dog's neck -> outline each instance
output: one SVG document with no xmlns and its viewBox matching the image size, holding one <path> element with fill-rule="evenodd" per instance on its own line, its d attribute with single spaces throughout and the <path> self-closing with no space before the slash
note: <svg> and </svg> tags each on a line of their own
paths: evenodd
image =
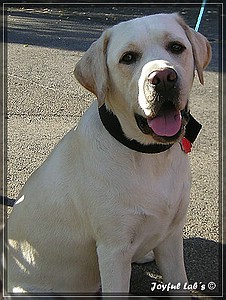
<svg viewBox="0 0 226 300">
<path fill-rule="evenodd" d="M 131 140 L 126 137 L 121 127 L 120 123 L 118 119 L 112 112 L 108 110 L 104 104 L 99 108 L 99 112 L 100 118 L 104 126 L 109 133 L 117 140 L 122 144 L 127 147 L 138 152 L 145 153 L 154 154 L 163 152 L 169 149 L 174 144 L 152 144 L 146 145 L 142 144 L 135 140 Z M 186 128 L 185 138 L 189 140 L 192 144 L 193 143 L 202 127 L 189 113 L 189 121 Z"/>
</svg>

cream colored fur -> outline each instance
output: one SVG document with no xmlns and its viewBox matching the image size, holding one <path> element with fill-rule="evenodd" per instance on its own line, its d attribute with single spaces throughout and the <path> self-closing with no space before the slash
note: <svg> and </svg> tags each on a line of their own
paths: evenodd
<svg viewBox="0 0 226 300">
<path fill-rule="evenodd" d="M 101 283 L 103 292 L 129 292 L 132 261 L 140 260 L 152 250 L 165 282 L 178 283 L 188 282 L 184 266 L 182 233 L 188 205 L 191 181 L 188 156 L 182 151 L 178 140 L 168 151 L 157 154 L 144 154 L 128 149 L 113 138 L 102 125 L 98 113 L 98 107 L 104 103 L 116 114 L 127 137 L 148 145 L 155 142 L 153 136 L 143 134 L 137 126 L 134 117 L 135 112 L 147 117 L 153 113 L 143 91 L 143 82 L 152 68 L 163 69 L 170 66 L 176 70 L 180 83 L 180 104 L 181 110 L 186 106 L 193 80 L 195 66 L 203 83 L 203 69 L 210 60 L 210 48 L 206 39 L 200 34 L 193 32 L 176 13 L 171 15 L 153 15 L 121 23 L 105 31 L 84 55 L 75 68 L 75 75 L 79 82 L 96 95 L 97 99 L 84 114 L 77 128 L 72 130 L 62 139 L 39 169 L 33 173 L 18 196 L 18 200 L 8 222 L 8 257 L 7 274 L 8 290 L 12 292 L 53 292 L 57 293 L 76 292 L 97 292 Z M 132 66 L 119 64 L 120 57 L 128 50 L 139 51 L 142 55 L 139 61 Z M 181 41 L 186 47 L 186 51 L 179 55 L 171 55 L 166 46 L 172 40 Z"/>
</svg>

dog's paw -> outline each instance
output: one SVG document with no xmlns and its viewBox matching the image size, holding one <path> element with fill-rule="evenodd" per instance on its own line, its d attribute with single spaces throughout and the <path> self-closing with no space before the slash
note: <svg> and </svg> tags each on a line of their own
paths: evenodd
<svg viewBox="0 0 226 300">
<path fill-rule="evenodd" d="M 154 260 L 155 259 L 153 251 L 151 249 L 151 251 L 147 253 L 144 257 L 141 258 L 136 260 L 135 263 L 140 264 L 142 264 L 150 262 Z"/>
</svg>

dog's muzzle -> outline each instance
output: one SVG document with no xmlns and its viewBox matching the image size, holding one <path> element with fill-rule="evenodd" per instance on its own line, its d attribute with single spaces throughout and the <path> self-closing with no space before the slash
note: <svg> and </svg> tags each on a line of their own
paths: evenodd
<svg viewBox="0 0 226 300">
<path fill-rule="evenodd" d="M 148 117 L 144 117 L 140 115 L 135 114 L 136 121 L 139 128 L 144 134 L 148 134 L 152 135 L 155 140 L 162 143 L 174 142 L 180 137 L 184 130 L 184 126 L 188 123 L 187 113 L 187 108 L 180 110 L 180 96 L 179 82 L 177 74 L 175 70 L 171 68 L 165 68 L 158 70 L 152 71 L 147 77 L 144 84 L 144 94 L 147 101 L 148 107 L 151 113 Z"/>
<path fill-rule="evenodd" d="M 143 133 L 148 135 L 152 135 L 154 139 L 158 142 L 165 143 L 170 143 L 174 142 L 179 139 L 182 134 L 184 133 L 184 129 L 189 120 L 189 113 L 187 107 L 180 111 L 176 110 L 174 105 L 169 102 L 163 105 L 156 117 L 152 118 L 146 118 L 138 114 L 135 114 L 136 123 L 139 128 Z"/>
</svg>

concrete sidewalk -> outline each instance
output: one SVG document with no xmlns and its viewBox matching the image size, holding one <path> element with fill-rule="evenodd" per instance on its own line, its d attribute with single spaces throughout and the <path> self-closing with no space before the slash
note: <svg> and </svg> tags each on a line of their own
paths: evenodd
<svg viewBox="0 0 226 300">
<path fill-rule="evenodd" d="M 29 176 L 46 158 L 56 144 L 70 129 L 76 125 L 85 110 L 93 100 L 94 96 L 85 91 L 76 81 L 72 74 L 76 62 L 93 41 L 100 35 L 103 29 L 120 21 L 150 13 L 180 11 L 190 25 L 194 27 L 199 7 L 187 6 L 157 6 L 135 6 L 129 9 L 126 5 L 100 7 L 74 6 L 63 9 L 56 6 L 44 9 L 38 8 L 9 8 L 8 23 L 8 131 L 7 183 L 8 197 L 15 198 Z M 210 40 L 213 50 L 213 59 L 205 74 L 205 85 L 201 86 L 196 79 L 191 97 L 191 110 L 193 115 L 204 126 L 190 153 L 193 181 L 190 206 L 184 233 L 185 259 L 188 277 L 191 283 L 198 283 L 199 288 L 205 284 L 205 289 L 198 294 L 216 296 L 221 294 L 221 258 L 220 227 L 219 216 L 220 212 L 219 197 L 219 125 L 219 79 L 218 74 L 219 62 L 219 11 L 216 5 L 209 5 L 206 10 L 200 31 Z M 138 294 L 149 293 L 152 281 L 162 279 L 155 262 L 143 265 L 133 265 L 131 284 L 131 293 Z M 212 291 L 210 282 L 214 282 L 216 286 Z"/>
</svg>

